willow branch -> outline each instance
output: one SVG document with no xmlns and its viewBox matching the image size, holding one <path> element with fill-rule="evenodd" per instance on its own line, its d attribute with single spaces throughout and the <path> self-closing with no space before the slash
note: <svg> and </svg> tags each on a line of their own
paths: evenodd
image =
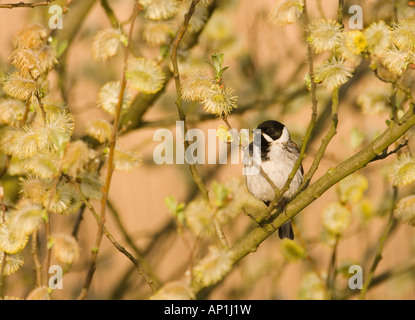
<svg viewBox="0 0 415 320">
<path fill-rule="evenodd" d="M 59 183 L 61 177 L 59 174 L 58 176 L 54 178 L 51 190 L 49 196 L 48 200 L 48 204 L 46 208 L 46 218 L 44 222 L 45 228 L 46 255 L 44 264 L 45 266 L 45 279 L 47 279 L 49 275 L 49 270 L 51 258 L 51 251 L 52 247 L 49 246 L 49 242 L 51 234 L 51 226 L 50 221 L 51 217 L 50 212 L 50 208 L 53 198 L 56 193 L 57 187 Z"/>
<path fill-rule="evenodd" d="M 152 260 L 153 264 L 157 264 L 157 261 L 165 257 L 160 247 L 170 242 L 173 233 L 177 234 L 177 224 L 172 216 L 171 218 L 167 220 L 165 224 L 159 228 L 156 232 L 152 233 L 151 239 L 150 241 L 143 250 L 143 254 L 148 260 Z M 121 280 L 114 288 L 111 295 L 112 299 L 119 299 L 131 284 L 130 278 L 134 270 L 133 265 L 125 271 L 124 275 L 120 277 Z M 218 164 L 209 169 L 204 173 L 203 180 L 206 181 L 213 180 L 218 172 L 221 166 Z M 195 199 L 199 193 L 197 189 L 190 189 L 188 194 L 183 202 L 188 203 Z M 186 268 L 186 264 L 183 264 L 184 267 L 177 267 L 178 270 L 181 270 L 181 275 Z M 192 251 L 195 251 L 196 246 L 194 246 Z M 178 274 L 178 272 L 174 272 L 174 274 Z M 228 152 L 228 157 L 231 155 Z"/>
<path fill-rule="evenodd" d="M 0 298 L 3 300 L 5 287 L 6 277 L 4 273 L 5 268 L 7 261 L 6 262 L 7 256 L 8 255 L 4 252 L 2 252 L 1 251 L 0 256 L 2 259 L 0 265 Z"/>
<path fill-rule="evenodd" d="M 8 4 L 0 4 L 0 9 L 3 8 L 7 9 L 22 8 L 33 8 L 43 6 L 47 6 L 52 3 L 56 1 L 57 0 L 45 0 L 47 1 L 29 3 L 29 2 L 10 3 Z"/>
<path fill-rule="evenodd" d="M 388 149 L 385 149 L 384 152 L 373 159 L 372 162 L 385 159 L 391 155 L 398 153 L 401 149 L 407 146 L 408 146 L 409 141 L 407 138 L 403 143 L 399 144 L 396 148 L 391 151 L 388 152 Z"/>
<path fill-rule="evenodd" d="M 7 154 L 6 159 L 3 169 L 0 172 L 0 181 L 3 177 L 7 172 L 10 165 L 11 157 L 12 156 L 8 155 Z"/>
<path fill-rule="evenodd" d="M 176 104 L 180 120 L 183 122 L 184 128 L 183 136 L 186 137 L 187 130 L 186 115 L 183 106 L 181 98 L 181 83 L 178 65 L 177 57 L 177 53 L 180 43 L 184 36 L 189 26 L 190 20 L 195 10 L 195 8 L 199 0 L 193 0 L 188 11 L 185 15 L 183 24 L 174 42 L 173 48 L 171 54 L 171 58 L 173 66 L 173 76 L 175 81 L 176 87 Z M 200 175 L 197 169 L 195 164 L 189 164 L 189 169 L 193 178 L 193 179 L 201 192 L 203 197 L 205 201 L 209 203 L 209 198 L 208 191 L 202 180 Z M 184 139 L 184 149 L 186 150 L 189 146 L 189 142 Z"/>
<path fill-rule="evenodd" d="M 36 282 L 36 287 L 40 287 L 42 284 L 42 265 L 41 265 L 38 253 L 38 231 L 36 230 L 32 235 L 32 240 L 31 253 L 32 253 L 35 266 Z"/>
<path fill-rule="evenodd" d="M 78 211 L 77 215 L 72 231 L 72 236 L 76 239 L 78 239 L 78 235 L 80 227 L 80 225 L 83 219 L 83 215 L 86 207 L 83 203 L 81 207 Z"/>
<path fill-rule="evenodd" d="M 158 284 L 160 282 L 157 276 L 151 271 L 151 267 L 144 257 L 143 253 L 135 244 L 133 239 L 128 232 L 123 223 L 120 216 L 119 212 L 110 200 L 108 200 L 107 204 L 116 222 L 116 223 L 124 238 L 124 239 L 133 250 L 137 256 L 137 260 L 143 268 L 147 270 L 146 272 L 151 278 L 153 283 Z"/>
<path fill-rule="evenodd" d="M 84 22 L 87 15 L 95 4 L 97 0 L 85 0 L 79 1 L 67 0 L 64 8 L 63 9 L 65 20 L 64 28 L 51 30 L 50 36 L 56 38 L 59 45 L 63 45 L 63 51 L 58 59 L 59 59 L 59 63 L 55 69 L 59 75 L 58 84 L 63 100 L 68 103 L 68 97 L 67 86 L 68 88 L 66 72 L 68 67 L 66 59 L 70 47 Z"/>
<path fill-rule="evenodd" d="M 110 6 L 107 0 L 101 0 L 101 5 L 103 8 L 111 24 L 114 29 L 118 29 L 120 26 L 120 24 L 117 18 L 116 17 L 114 12 Z M 134 17 L 131 18 L 134 19 Z"/>
<path fill-rule="evenodd" d="M 253 230 L 228 250 L 231 256 L 232 264 L 235 264 L 251 252 L 255 252 L 260 244 L 272 234 L 275 230 L 271 223 L 278 228 L 305 208 L 317 199 L 329 189 L 344 178 L 361 169 L 371 162 L 371 160 L 380 154 L 397 140 L 415 125 L 415 116 L 408 111 L 402 118 L 402 123 L 393 123 L 378 137 L 363 149 L 335 167 L 322 176 L 305 190 L 288 203 L 285 209 L 285 214 L 277 216 L 273 221 Z M 193 292 L 197 293 L 206 286 L 196 281 L 192 283 Z"/>
<path fill-rule="evenodd" d="M 193 0 L 188 11 L 185 15 L 183 24 L 181 27 L 179 32 L 174 41 L 171 56 L 173 68 L 173 77 L 175 81 L 176 89 L 176 105 L 180 119 L 183 123 L 183 136 L 186 137 L 187 129 L 186 116 L 181 97 L 181 83 L 177 58 L 177 54 L 179 46 L 189 26 L 191 18 L 199 1 L 200 0 Z M 210 205 L 210 203 L 208 191 L 199 173 L 195 164 L 190 164 L 189 162 L 188 166 L 191 174 L 202 195 L 203 199 Z M 229 245 L 221 226 L 219 222 L 215 219 L 214 222 L 217 235 L 223 248 L 228 248 Z M 190 142 L 184 139 L 184 150 L 187 150 Z"/>
<path fill-rule="evenodd" d="M 317 86 L 315 81 L 314 72 L 314 55 L 313 50 L 310 44 L 308 42 L 307 47 L 307 60 L 309 69 L 308 73 L 310 78 L 311 87 L 310 85 L 310 95 L 312 104 L 311 109 L 311 118 L 305 134 L 302 141 L 300 152 L 299 156 L 292 169 L 283 187 L 279 191 L 278 188 L 274 188 L 276 195 L 273 202 L 271 202 L 267 209 L 267 215 L 271 214 L 275 207 L 283 196 L 289 189 L 291 183 L 300 167 L 302 162 L 306 155 L 306 151 L 313 132 L 315 126 L 317 121 L 317 112 L 318 102 L 316 96 L 316 90 Z M 304 23 L 307 27 L 309 21 L 307 5 L 307 1 L 304 1 L 303 17 Z"/>
<path fill-rule="evenodd" d="M 335 283 L 335 280 L 337 273 L 336 267 L 338 242 L 339 242 L 339 237 L 337 237 L 334 245 L 332 251 L 332 253 L 330 261 L 328 268 L 326 284 L 326 286 L 329 300 L 334 298 Z"/>
<path fill-rule="evenodd" d="M 103 230 L 103 234 L 107 237 L 117 250 L 124 254 L 129 260 L 133 263 L 140 275 L 142 275 L 145 280 L 151 288 L 152 292 L 156 292 L 156 287 L 153 280 L 145 271 L 141 266 L 140 262 L 130 253 L 122 246 L 117 242 L 112 234 L 108 230 L 104 224 Z M 93 215 L 98 224 L 101 225 L 100 216 L 96 211 L 92 204 L 86 198 L 83 194 L 78 185 L 68 176 L 65 173 L 64 176 L 67 180 L 70 183 L 74 186 L 80 196 L 82 202 L 90 211 Z"/>
<path fill-rule="evenodd" d="M 123 236 L 125 241 L 127 242 L 137 255 L 142 256 L 142 253 L 140 249 L 135 245 L 134 241 L 128 232 L 122 221 L 119 213 L 112 202 L 108 199 L 107 203 L 108 207 L 111 212 L 114 219 L 119 229 Z"/>
<path fill-rule="evenodd" d="M 101 208 L 99 218 L 99 224 L 94 245 L 91 256 L 90 266 L 81 293 L 78 298 L 81 299 L 85 299 L 92 281 L 96 266 L 96 262 L 104 230 L 106 215 L 106 211 L 107 201 L 113 173 L 114 155 L 117 136 L 120 116 L 126 84 L 126 78 L 125 74 L 129 55 L 129 50 L 131 43 L 136 17 L 141 7 L 136 0 L 133 12 L 134 12 L 130 27 L 128 39 L 128 44 L 125 49 L 124 54 L 123 73 L 120 92 L 115 112 L 113 128 L 109 141 L 109 151 L 105 184 L 102 191 Z"/>
<path fill-rule="evenodd" d="M 373 280 L 374 274 L 378 265 L 382 259 L 382 254 L 384 246 L 392 229 L 396 222 L 393 214 L 396 203 L 397 197 L 397 187 L 393 187 L 393 199 L 391 208 L 390 213 L 389 220 L 378 242 L 378 247 L 376 251 L 375 257 L 369 272 L 367 276 L 365 277 L 365 281 L 359 295 L 359 300 L 365 300 L 367 291 L 370 285 L 372 280 Z"/>
<path fill-rule="evenodd" d="M 103 232 L 105 235 L 114 246 L 117 250 L 124 254 L 135 266 L 139 274 L 142 275 L 146 282 L 149 286 L 153 293 L 156 292 L 157 289 L 152 278 L 145 272 L 141 266 L 139 261 L 130 253 L 122 246 L 117 242 L 113 236 L 104 225 Z M 85 197 L 83 200 L 85 204 L 91 212 L 93 215 L 98 224 L 101 224 L 100 218 L 98 214 L 93 207 L 88 201 L 85 201 Z"/>
<path fill-rule="evenodd" d="M 324 137 L 311 166 L 304 178 L 304 182 L 300 188 L 300 191 L 303 187 L 307 187 L 318 168 L 321 161 L 330 142 L 337 132 L 338 116 L 339 94 L 339 88 L 335 88 L 332 95 L 332 119 L 331 126 L 328 132 L 325 137 Z"/>
<path fill-rule="evenodd" d="M 7 255 L 5 252 L 1 252 L 0 256 L 2 259 L 0 266 L 0 298 L 1 300 L 4 296 L 5 284 L 5 277 L 4 272 L 6 264 Z M 6 211 L 4 203 L 4 192 L 2 187 L 1 186 L 0 203 L 1 211 L 1 215 L 0 220 L 1 218 L 1 222 L 3 225 L 6 221 Z"/>
<path fill-rule="evenodd" d="M 338 23 L 343 26 L 344 26 L 343 23 L 343 18 L 344 14 L 343 16 L 344 6 L 344 0 L 339 0 L 338 11 Z"/>
</svg>

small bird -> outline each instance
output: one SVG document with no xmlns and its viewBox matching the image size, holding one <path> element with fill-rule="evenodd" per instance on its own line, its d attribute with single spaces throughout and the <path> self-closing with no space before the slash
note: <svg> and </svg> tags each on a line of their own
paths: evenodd
<svg viewBox="0 0 415 320">
<path fill-rule="evenodd" d="M 249 156 L 246 154 L 244 159 L 246 184 L 249 191 L 254 197 L 262 201 L 268 206 L 275 197 L 275 192 L 273 188 L 261 172 L 261 169 L 277 188 L 282 189 L 299 156 L 299 151 L 298 147 L 291 139 L 288 129 L 281 123 L 277 121 L 269 120 L 258 125 L 257 129 L 260 130 L 260 136 L 254 136 L 254 141 L 249 144 L 248 150 Z M 290 184 L 290 188 L 279 201 L 283 205 L 296 193 L 303 180 L 303 169 L 301 165 Z M 281 239 L 285 238 L 294 239 L 294 234 L 292 228 L 291 219 L 278 229 L 278 234 Z"/>
</svg>

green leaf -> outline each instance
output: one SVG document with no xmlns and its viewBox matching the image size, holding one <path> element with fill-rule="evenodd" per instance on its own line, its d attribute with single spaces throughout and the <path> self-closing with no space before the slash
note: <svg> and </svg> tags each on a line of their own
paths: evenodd
<svg viewBox="0 0 415 320">
<path fill-rule="evenodd" d="M 177 200 L 173 197 L 175 196 L 169 196 L 164 199 L 164 201 L 169 211 L 174 215 L 177 211 L 178 205 Z"/>
<path fill-rule="evenodd" d="M 183 203 L 178 203 L 174 196 L 169 196 L 164 199 L 164 201 L 167 207 L 171 214 L 175 217 L 178 227 L 178 232 L 180 233 L 184 224 L 185 220 L 185 216 L 184 212 L 185 204 Z"/>
<path fill-rule="evenodd" d="M 219 72 L 222 68 L 223 63 L 224 59 L 224 55 L 223 53 L 217 54 L 219 53 L 215 53 L 212 55 L 212 59 L 213 65 L 216 71 Z"/>
<path fill-rule="evenodd" d="M 230 193 L 230 192 L 224 185 L 220 184 L 213 180 L 212 187 L 215 197 L 215 203 L 218 208 L 220 208 L 226 205 L 227 200 Z"/>
<path fill-rule="evenodd" d="M 184 220 L 184 216 L 182 216 L 184 211 L 185 205 L 184 203 L 178 203 L 178 201 L 173 197 L 175 196 L 170 196 L 166 198 L 165 197 L 164 201 L 167 207 L 171 214 L 175 217 L 181 222 L 185 221 Z"/>
<path fill-rule="evenodd" d="M 224 58 L 224 54 L 222 53 L 214 53 L 211 58 L 212 59 L 212 63 L 208 61 L 204 61 L 207 62 L 214 70 L 215 74 L 215 78 L 218 82 L 222 78 L 223 74 L 229 67 L 223 67 Z"/>
<path fill-rule="evenodd" d="M 229 67 L 225 67 L 221 69 L 218 74 L 219 78 L 222 78 L 223 74 Z"/>
</svg>

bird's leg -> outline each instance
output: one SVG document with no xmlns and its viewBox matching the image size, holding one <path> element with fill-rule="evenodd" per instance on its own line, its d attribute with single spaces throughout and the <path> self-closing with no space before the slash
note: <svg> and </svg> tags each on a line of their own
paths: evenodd
<svg viewBox="0 0 415 320">
<path fill-rule="evenodd" d="M 264 223 L 269 223 L 273 228 L 276 232 L 277 228 L 273 225 L 272 220 L 272 212 L 269 212 L 266 217 L 260 221 L 259 226 L 263 227 Z M 270 201 L 263 201 L 266 206 L 269 207 L 270 203 Z"/>
<path fill-rule="evenodd" d="M 282 209 L 281 210 L 285 215 L 287 215 L 286 210 L 286 205 L 288 201 L 288 199 L 284 197 L 282 198 L 281 198 L 279 202 L 276 206 L 278 212 L 278 207 Z M 261 226 L 265 223 L 270 223 L 274 230 L 277 230 L 277 228 L 273 225 L 272 220 L 272 212 L 271 212 L 258 224 Z M 267 206 L 268 207 L 270 203 L 271 202 L 264 202 Z"/>
<path fill-rule="evenodd" d="M 269 223 L 272 226 L 275 231 L 277 231 L 277 229 L 274 225 L 272 221 L 272 215 L 270 212 L 266 217 L 259 222 L 258 224 L 261 228 L 265 223 Z"/>
<path fill-rule="evenodd" d="M 264 224 L 268 222 L 268 223 L 272 224 L 270 225 L 274 228 L 275 232 L 277 229 L 273 224 L 271 220 L 271 214 L 268 215 L 268 216 L 261 220 L 257 220 L 254 216 L 245 210 L 245 208 L 242 208 L 243 211 L 245 215 L 246 215 L 252 220 L 260 227 L 263 227 Z"/>
<path fill-rule="evenodd" d="M 246 215 L 252 220 L 260 226 L 263 224 L 263 221 L 258 221 L 253 215 L 246 211 L 246 210 L 243 206 L 242 209 L 245 215 Z"/>
</svg>

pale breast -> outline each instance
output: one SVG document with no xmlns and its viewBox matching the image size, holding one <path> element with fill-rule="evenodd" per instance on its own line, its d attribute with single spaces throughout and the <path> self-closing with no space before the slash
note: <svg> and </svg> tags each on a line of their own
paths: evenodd
<svg viewBox="0 0 415 320">
<path fill-rule="evenodd" d="M 281 189 L 287 180 L 298 157 L 298 150 L 294 145 L 296 152 L 293 150 L 287 150 L 287 145 L 278 144 L 270 146 L 269 155 L 269 161 L 262 161 L 261 165 L 263 170 L 278 188 Z M 256 198 L 263 201 L 271 201 L 275 198 L 275 193 L 273 189 L 263 176 L 259 173 L 258 164 L 253 164 L 246 166 L 246 172 L 245 177 L 247 186 L 249 191 Z M 286 192 L 285 197 L 289 198 L 293 196 L 301 184 L 303 180 L 301 169 L 299 169 L 296 174 L 290 185 L 290 189 Z"/>
</svg>

